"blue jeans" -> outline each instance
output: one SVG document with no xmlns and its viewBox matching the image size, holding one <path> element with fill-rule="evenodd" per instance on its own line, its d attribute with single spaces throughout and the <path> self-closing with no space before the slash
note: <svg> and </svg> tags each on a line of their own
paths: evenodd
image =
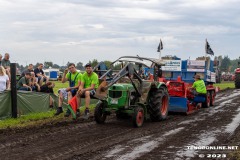
<svg viewBox="0 0 240 160">
<path fill-rule="evenodd" d="M 30 90 L 28 87 L 21 87 L 17 90 L 27 91 L 31 91 Z"/>
</svg>

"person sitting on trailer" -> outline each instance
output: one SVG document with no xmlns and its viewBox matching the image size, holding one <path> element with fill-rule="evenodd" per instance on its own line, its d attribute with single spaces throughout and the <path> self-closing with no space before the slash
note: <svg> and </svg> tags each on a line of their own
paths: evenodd
<svg viewBox="0 0 240 160">
<path fill-rule="evenodd" d="M 40 85 L 41 87 L 43 82 L 48 83 L 49 79 L 45 74 L 43 70 L 43 65 L 41 62 L 38 67 L 34 69 L 35 77 L 37 77 L 39 85 Z"/>
<path fill-rule="evenodd" d="M 84 119 L 88 119 L 89 117 L 89 109 L 90 101 L 91 97 L 95 95 L 96 91 L 99 85 L 98 76 L 95 72 L 94 73 L 92 67 L 90 63 L 89 63 L 85 65 L 86 72 L 82 75 L 81 85 L 79 87 L 77 94 L 79 100 L 79 104 L 81 104 L 81 98 L 85 98 L 85 106 L 86 108 L 84 114 Z"/>
<path fill-rule="evenodd" d="M 36 77 L 35 78 L 35 74 L 32 70 L 30 73 L 31 74 L 31 78 L 29 80 L 29 84 L 31 87 L 33 92 L 34 91 L 40 91 L 40 84 L 39 86 L 38 81 Z M 24 76 L 26 72 L 27 73 L 26 71 L 24 74 Z"/>
<path fill-rule="evenodd" d="M 55 87 L 55 83 L 51 82 L 49 82 L 45 84 L 40 87 L 40 92 L 54 94 L 53 88 Z M 50 94 L 50 103 L 49 101 L 50 105 L 49 103 L 49 108 L 53 108 L 53 99 Z"/>
<path fill-rule="evenodd" d="M 194 89 L 193 92 L 194 95 L 197 96 L 206 96 L 207 91 L 206 88 L 204 81 L 201 79 L 200 75 L 195 75 L 194 78 L 195 82 L 193 84 L 191 88 Z"/>
<path fill-rule="evenodd" d="M 35 71 L 33 69 L 33 64 L 29 64 L 27 69 L 22 72 L 20 77 L 18 78 L 20 79 L 25 76 L 25 73 L 30 72 L 30 73 Z"/>
<path fill-rule="evenodd" d="M 74 63 L 69 63 L 68 66 L 68 68 L 66 68 L 63 74 L 62 81 L 62 83 L 66 83 L 64 82 L 69 81 L 69 87 L 67 88 L 59 89 L 59 102 L 57 112 L 55 114 L 56 116 L 62 113 L 63 113 L 63 107 L 62 109 L 63 100 L 67 98 L 69 100 L 73 98 L 77 93 L 79 87 L 81 83 L 82 74 L 79 72 L 78 72 Z M 69 117 L 71 114 L 70 110 L 68 109 L 64 116 L 67 117 Z M 81 110 L 77 109 L 77 116 L 80 116 L 80 111 Z"/>
<path fill-rule="evenodd" d="M 23 77 L 18 81 L 16 86 L 17 90 L 30 91 L 32 91 L 32 89 L 30 85 L 30 81 L 29 83 L 31 77 L 31 73 L 28 72 L 24 74 L 26 75 Z"/>
</svg>

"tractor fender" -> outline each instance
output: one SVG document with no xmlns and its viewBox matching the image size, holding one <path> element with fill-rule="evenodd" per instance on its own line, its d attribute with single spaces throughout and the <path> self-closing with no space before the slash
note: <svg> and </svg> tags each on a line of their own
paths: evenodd
<svg viewBox="0 0 240 160">
<path fill-rule="evenodd" d="M 158 82 L 157 86 L 156 84 L 157 88 L 163 87 L 167 89 L 167 87 L 165 83 L 163 82 Z"/>
</svg>

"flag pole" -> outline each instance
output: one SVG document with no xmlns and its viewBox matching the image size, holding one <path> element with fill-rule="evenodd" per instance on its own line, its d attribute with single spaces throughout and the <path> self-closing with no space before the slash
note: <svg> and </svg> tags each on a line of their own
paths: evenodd
<svg viewBox="0 0 240 160">
<path fill-rule="evenodd" d="M 159 60 L 161 60 L 161 50 L 160 48 L 159 56 Z"/>
<path fill-rule="evenodd" d="M 206 38 L 205 49 L 205 60 L 206 62 L 207 50 L 207 40 Z"/>
</svg>

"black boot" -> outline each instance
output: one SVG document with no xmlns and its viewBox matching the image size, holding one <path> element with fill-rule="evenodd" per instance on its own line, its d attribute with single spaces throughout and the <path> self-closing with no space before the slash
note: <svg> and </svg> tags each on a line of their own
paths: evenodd
<svg viewBox="0 0 240 160">
<path fill-rule="evenodd" d="M 76 112 L 76 117 L 80 117 L 80 110 L 78 108 Z"/>
<path fill-rule="evenodd" d="M 57 113 L 56 111 L 55 116 L 59 115 L 59 114 L 63 113 L 63 111 L 62 107 L 58 107 L 57 109 Z"/>
<path fill-rule="evenodd" d="M 69 117 L 71 114 L 71 112 L 68 108 L 64 116 L 65 117 Z"/>
</svg>

